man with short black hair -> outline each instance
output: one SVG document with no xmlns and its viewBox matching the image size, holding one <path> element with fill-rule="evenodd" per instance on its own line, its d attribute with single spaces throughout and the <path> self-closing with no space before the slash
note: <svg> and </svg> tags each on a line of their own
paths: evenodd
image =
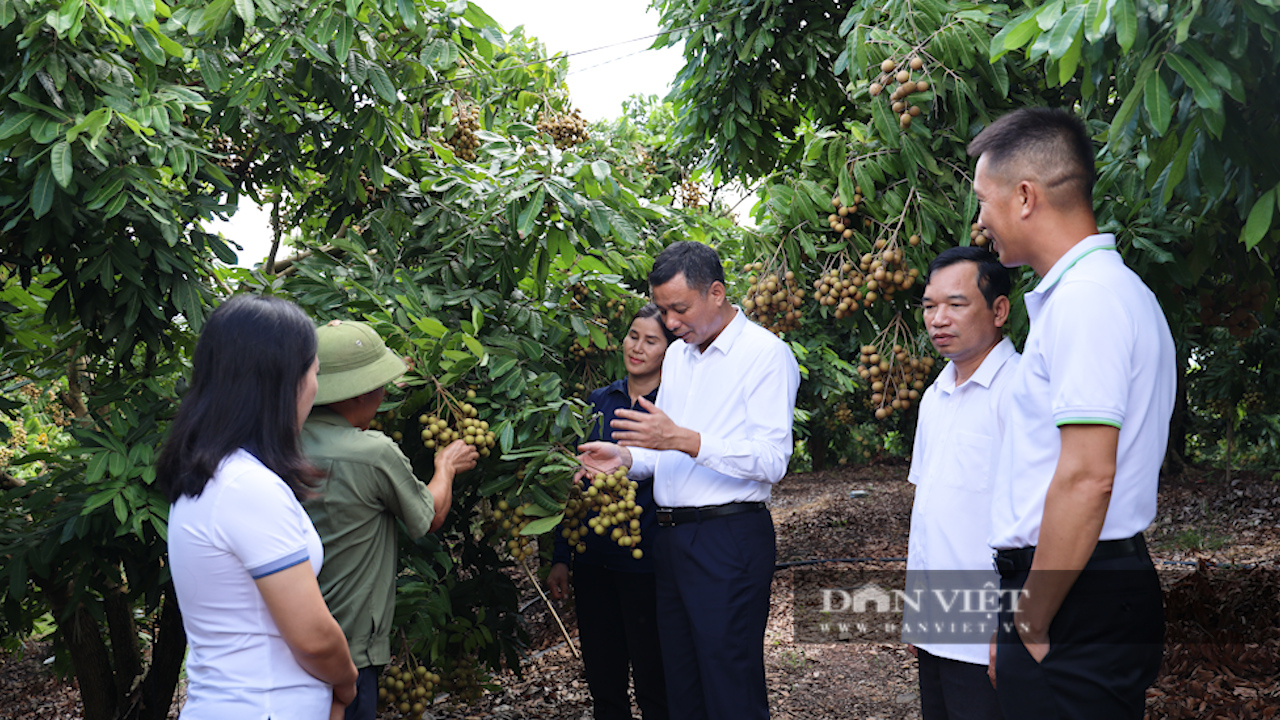
<svg viewBox="0 0 1280 720">
<path fill-rule="evenodd" d="M 1019 355 L 1002 331 L 1009 315 L 1010 275 L 993 254 L 977 246 L 949 248 L 932 261 L 922 299 L 924 325 L 937 352 L 950 361 L 921 398 L 909 478 L 916 485 L 910 529 L 905 596 L 923 598 L 922 609 L 905 608 L 903 636 L 918 659 L 922 720 L 1000 720 L 998 697 L 987 677 L 988 649 L 985 635 L 978 630 L 969 638 L 954 628 L 978 628 L 971 615 L 961 614 L 959 605 L 939 603 L 938 599 L 1000 582 L 992 566 L 989 545 L 992 488 L 991 473 L 997 445 L 997 416 L 999 401 L 1017 367 Z"/>
<path fill-rule="evenodd" d="M 616 444 L 588 443 L 580 447 L 584 468 L 608 471 L 620 465 L 630 466 L 632 477 L 655 477 L 654 492 L 659 529 L 653 543 L 658 589 L 659 628 L 671 717 L 752 720 L 769 716 L 763 657 L 763 637 L 768 615 L 775 558 L 774 527 L 766 506 L 772 487 L 785 473 L 792 450 L 792 422 L 800 372 L 787 344 L 749 319 L 728 300 L 719 256 L 711 248 L 694 242 L 676 242 L 656 257 L 650 277 L 653 298 L 667 327 L 680 338 L 667 349 L 657 403 L 639 401 L 648 413 L 618 409 L 613 425 Z"/>
<path fill-rule="evenodd" d="M 335 320 L 317 329 L 319 363 L 318 389 L 313 408 L 300 435 L 303 452 L 326 476 L 317 496 L 304 504 L 324 544 L 325 562 L 318 578 L 325 601 L 342 628 L 358 671 L 356 699 L 346 708 L 344 720 L 372 720 L 376 716 L 377 678 L 381 667 L 389 662 L 397 564 L 396 522 L 398 517 L 413 538 L 440 529 L 450 508 L 454 476 L 476 466 L 477 450 L 459 439 L 437 453 L 432 481 L 425 484 L 418 480 L 409 461 L 390 437 L 368 428 L 383 401 L 385 385 L 403 375 L 407 368 L 370 326 L 360 322 Z"/>
<path fill-rule="evenodd" d="M 1029 265 L 1042 279 L 1024 298 L 1032 326 L 1001 413 L 1004 432 L 995 479 L 991 536 L 1004 591 L 1021 595 L 1016 607 L 1003 612 L 992 665 L 1003 712 L 1010 718 L 1138 719 L 1143 716 L 1146 689 L 1159 671 L 1163 638 L 1162 592 L 1142 534 L 1155 517 L 1159 471 L 1165 451 L 1176 386 L 1176 360 L 1169 326 L 1154 295 L 1123 262 L 1112 234 L 1099 234 L 1092 207 L 1093 147 L 1082 121 L 1065 111 L 1031 107 L 1007 114 L 982 131 L 967 149 L 977 160 L 973 187 L 981 206 L 979 221 L 1005 266 Z"/>
</svg>

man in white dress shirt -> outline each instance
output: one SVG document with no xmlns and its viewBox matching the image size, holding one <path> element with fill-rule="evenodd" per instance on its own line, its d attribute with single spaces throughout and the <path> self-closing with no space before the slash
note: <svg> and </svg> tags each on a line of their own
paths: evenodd
<svg viewBox="0 0 1280 720">
<path fill-rule="evenodd" d="M 993 667 L 1002 709 L 1007 718 L 1141 719 L 1147 689 L 1159 670 L 1163 638 L 1162 593 L 1142 534 L 1155 517 L 1159 471 L 1166 449 L 1177 374 L 1173 340 L 1156 297 L 1123 262 L 1112 234 L 1099 234 L 1092 207 L 1094 148 L 1084 124 L 1069 112 L 1030 107 L 1005 115 L 982 131 L 967 149 L 977 160 L 973 190 L 982 204 L 979 219 L 1005 266 L 1030 265 L 1042 280 L 1024 297 L 1031 325 L 1018 368 L 1002 404 L 1003 433 L 995 480 L 990 544 L 997 549 L 1003 591 L 1025 593 L 1017 607 L 1002 613 Z"/>
<path fill-rule="evenodd" d="M 1001 331 L 1009 316 L 1011 282 L 1008 271 L 986 249 L 972 246 L 947 249 L 931 263 L 922 302 L 925 325 L 936 351 L 950 361 L 921 399 L 909 478 L 916 486 L 910 530 L 907 571 L 907 596 L 920 592 L 929 613 L 908 613 L 904 618 L 904 640 L 911 642 L 918 659 L 922 720 L 997 720 L 1002 717 L 994 688 L 987 678 L 988 638 L 996 623 L 991 619 L 984 634 L 971 615 L 938 612 L 937 597 L 950 597 L 954 590 L 982 590 L 987 583 L 998 587 L 999 577 L 992 565 L 989 545 L 993 462 L 997 446 L 997 414 L 999 399 L 1018 365 L 1018 352 Z M 970 627 L 974 637 L 948 631 L 957 627 Z"/>
<path fill-rule="evenodd" d="M 641 399 L 647 413 L 619 410 L 613 424 L 618 444 L 588 443 L 579 448 L 584 467 L 603 470 L 629 465 L 632 478 L 654 475 L 656 510 L 659 527 L 654 546 L 658 591 L 659 626 L 671 718 L 746 720 L 769 717 L 762 648 L 775 562 L 775 532 L 766 504 L 773 484 L 784 476 L 792 449 L 792 422 L 799 377 L 798 364 L 786 343 L 750 320 L 727 299 L 721 262 L 713 249 L 695 242 L 676 242 L 656 257 L 650 279 L 652 294 L 667 327 L 681 339 L 668 346 L 656 405 Z"/>
</svg>

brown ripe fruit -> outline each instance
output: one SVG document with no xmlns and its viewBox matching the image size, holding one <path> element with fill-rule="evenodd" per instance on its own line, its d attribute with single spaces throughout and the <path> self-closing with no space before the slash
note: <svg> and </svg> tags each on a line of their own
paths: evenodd
<svg viewBox="0 0 1280 720">
<path fill-rule="evenodd" d="M 909 245 L 913 246 L 918 246 L 921 241 L 921 237 L 918 235 L 912 235 L 909 239 Z"/>
<path fill-rule="evenodd" d="M 841 203 L 838 195 L 833 197 L 831 203 L 833 207 L 840 207 Z"/>
<path fill-rule="evenodd" d="M 901 101 L 893 102 L 892 109 L 895 114 L 902 114 L 905 108 L 905 104 Z"/>
<path fill-rule="evenodd" d="M 910 79 L 910 72 L 906 70 L 900 70 L 896 76 L 896 80 L 900 83 L 907 83 Z"/>
<path fill-rule="evenodd" d="M 877 97 L 883 90 L 883 85 L 879 83 L 872 83 L 869 88 L 869 92 L 872 97 Z"/>
<path fill-rule="evenodd" d="M 844 217 L 848 215 L 850 211 L 850 208 L 843 206 L 838 210 L 837 215 L 840 217 Z"/>
<path fill-rule="evenodd" d="M 931 85 L 926 81 L 922 80 L 915 83 L 915 92 L 922 93 L 928 91 Z"/>
<path fill-rule="evenodd" d="M 887 73 L 892 72 L 896 68 L 896 64 L 892 59 L 887 59 L 882 62 L 881 67 L 882 72 Z"/>
<path fill-rule="evenodd" d="M 914 117 L 918 117 L 921 113 L 921 109 L 917 106 L 911 105 L 907 112 L 910 116 Z"/>
<path fill-rule="evenodd" d="M 909 128 L 912 122 L 912 118 L 910 114 L 906 113 L 902 113 L 900 117 L 900 124 L 903 129 Z"/>
<path fill-rule="evenodd" d="M 841 234 L 844 239 L 850 239 L 853 235 L 853 230 L 845 228 Z"/>
<path fill-rule="evenodd" d="M 921 58 L 917 56 L 912 58 L 909 62 L 909 67 L 913 70 L 921 70 L 923 67 L 923 62 Z"/>
</svg>

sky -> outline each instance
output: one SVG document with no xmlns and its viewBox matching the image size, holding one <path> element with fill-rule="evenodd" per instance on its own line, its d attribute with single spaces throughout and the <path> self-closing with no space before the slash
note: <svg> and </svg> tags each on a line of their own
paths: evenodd
<svg viewBox="0 0 1280 720">
<path fill-rule="evenodd" d="M 659 14 L 648 8 L 648 0 L 484 0 L 476 0 L 478 5 L 508 31 L 523 24 L 526 36 L 538 37 L 550 54 L 572 53 L 567 81 L 574 104 L 588 121 L 611 119 L 621 114 L 622 102 L 635 94 L 665 96 L 682 64 L 680 48 L 649 49 L 659 28 Z M 238 254 L 239 265 L 247 268 L 264 261 L 271 244 L 269 212 L 242 198 L 240 207 L 230 222 L 214 221 L 208 228 L 245 247 Z M 283 248 L 278 257 L 286 257 L 291 253 Z"/>
</svg>

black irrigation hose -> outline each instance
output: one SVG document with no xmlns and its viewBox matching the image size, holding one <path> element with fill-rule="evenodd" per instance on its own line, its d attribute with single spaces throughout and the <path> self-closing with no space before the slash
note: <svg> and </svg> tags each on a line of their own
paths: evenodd
<svg viewBox="0 0 1280 720">
<path fill-rule="evenodd" d="M 792 561 L 775 564 L 775 571 L 795 567 L 831 563 L 906 562 L 907 558 L 838 558 Z M 1219 563 L 1211 561 L 1205 561 L 1206 566 L 1218 568 L 1234 568 L 1251 569 L 1269 564 L 1270 563 L 1249 563 L 1245 564 L 1227 563 Z M 1157 563 L 1167 565 L 1196 566 L 1201 561 L 1153 560 Z"/>
</svg>

